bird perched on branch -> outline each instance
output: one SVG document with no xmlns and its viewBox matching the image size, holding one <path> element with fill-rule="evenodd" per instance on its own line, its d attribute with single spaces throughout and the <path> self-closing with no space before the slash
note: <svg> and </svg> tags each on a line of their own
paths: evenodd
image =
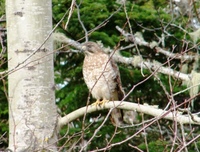
<svg viewBox="0 0 200 152">
<path fill-rule="evenodd" d="M 85 82 L 93 97 L 97 100 L 94 104 L 97 105 L 101 105 L 109 101 L 119 101 L 123 98 L 124 94 L 124 92 L 122 88 L 121 83 L 120 75 L 118 67 L 116 64 L 108 54 L 106 54 L 98 44 L 93 42 L 87 42 L 82 45 L 82 46 L 85 56 L 83 66 L 83 74 Z M 111 119 L 113 124 L 117 126 L 122 126 L 123 122 L 122 113 L 120 109 L 115 108 L 111 113 Z"/>
</svg>

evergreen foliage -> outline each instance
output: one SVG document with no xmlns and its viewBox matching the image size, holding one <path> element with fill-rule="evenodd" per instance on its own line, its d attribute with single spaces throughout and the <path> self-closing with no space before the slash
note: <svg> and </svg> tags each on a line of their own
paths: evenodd
<svg viewBox="0 0 200 152">
<path fill-rule="evenodd" d="M 188 16 L 177 17 L 175 21 L 170 14 L 165 11 L 169 4 L 164 0 L 138 0 L 136 1 L 126 0 L 126 9 L 127 13 L 133 33 L 138 32 L 142 33 L 146 41 L 158 41 L 158 36 L 160 37 L 164 30 L 169 33 L 163 33 L 166 35 L 165 44 L 166 49 L 171 49 L 173 45 L 177 46 L 173 52 L 180 53 L 185 46 L 183 46 L 183 40 L 190 42 L 189 36 L 182 30 L 174 26 L 169 25 L 166 29 L 162 28 L 170 23 L 187 28 L 185 30 L 190 31 L 189 27 L 187 29 Z M 89 95 L 88 90 L 83 80 L 82 69 L 82 65 L 84 56 L 82 52 L 78 52 L 74 53 L 70 51 L 70 47 L 67 47 L 55 53 L 55 82 L 57 87 L 56 94 L 56 102 L 59 108 L 59 112 L 62 116 L 86 105 Z M 114 27 L 118 26 L 123 27 L 126 31 L 130 32 L 124 8 L 117 1 L 103 0 L 85 0 L 76 2 L 80 9 L 80 17 L 86 29 L 89 31 L 95 28 L 109 18 L 108 22 L 89 34 L 89 41 L 101 41 L 105 46 L 114 48 L 119 42 L 121 46 L 128 44 Z M 78 151 L 81 147 L 81 135 L 87 141 L 91 138 L 94 132 L 102 122 L 108 112 L 107 110 L 87 115 L 83 125 L 83 117 L 69 124 L 68 127 L 62 129 L 60 133 L 61 140 L 59 142 L 59 146 L 63 148 L 63 151 L 68 150 L 74 143 L 78 142 L 78 147 L 73 151 Z M 161 108 L 165 107 L 169 102 L 162 87 L 158 81 L 152 77 L 134 89 L 126 100 L 132 102 L 137 102 L 141 104 L 146 103 L 150 105 L 157 105 Z M 116 128 L 108 120 L 92 141 L 87 150 L 105 147 L 110 144 L 121 141 L 136 133 L 142 126 L 137 127 L 119 128 L 116 135 L 112 137 Z M 7 134 L 2 138 L 0 138 L 0 147 L 6 147 L 8 140 L 8 113 L 7 90 L 7 80 L 3 77 L 0 82 L 0 135 Z M 141 73 L 141 70 L 128 65 L 118 64 L 120 68 L 122 83 L 126 93 L 136 84 L 143 80 L 152 73 L 148 70 L 143 70 L 144 77 Z M 170 139 L 164 137 L 165 134 L 161 135 L 157 125 L 158 124 L 154 124 L 146 130 L 149 152 L 153 152 L 170 151 Z M 56 30 L 65 33 L 66 36 L 80 42 L 84 42 L 85 33 L 78 19 L 78 11 L 74 5 L 74 10 L 69 22 L 67 29 L 65 29 L 65 24 L 69 18 L 65 18 Z M 132 151 L 136 151 L 129 145 L 137 145 L 142 150 L 146 151 L 147 149 L 144 138 L 145 134 L 140 134 L 127 142 L 110 149 L 111 152 Z M 54 25 L 59 22 L 65 13 L 71 6 L 71 1 L 65 0 L 53 0 L 53 17 Z M 145 47 L 139 47 L 140 51 L 144 59 L 156 60 L 162 63 L 167 61 L 166 56 L 159 54 Z M 162 126 L 161 130 L 166 131 L 166 137 L 173 137 L 170 126 L 173 126 L 172 122 L 161 120 L 158 123 Z M 168 93 L 170 91 L 169 80 L 169 76 L 162 74 L 157 74 Z M 178 79 L 172 79 L 170 83 L 173 87 L 173 91 L 177 92 L 185 88 Z M 121 51 L 122 56 L 132 56 L 137 55 L 137 51 L 133 49 Z M 189 97 L 189 93 L 184 93 L 176 97 L 177 102 L 182 102 Z M 7 70 L 6 55 L 0 58 L 3 61 L 0 67 L 0 71 Z M 179 61 L 173 60 L 169 62 L 175 69 L 179 70 Z M 0 1 L 0 15 L 5 14 L 4 1 Z M 149 116 L 144 116 L 140 113 L 137 120 L 142 121 L 143 119 L 152 118 Z M 194 144 L 191 144 L 189 151 L 194 151 Z M 0 22 L 0 28 L 5 27 L 5 22 Z M 192 53 L 196 53 L 196 49 L 191 49 Z M 199 104 L 194 107 L 198 110 Z M 188 135 L 191 130 L 186 130 Z M 94 102 L 94 99 L 90 99 L 90 102 Z M 191 134 L 187 137 L 191 140 Z M 196 145 L 200 145 L 199 140 Z M 82 128 L 84 128 L 84 136 Z M 189 45 L 193 45 L 191 42 Z M 199 129 L 197 127 L 193 129 Z"/>
<path fill-rule="evenodd" d="M 112 47 L 116 46 L 121 39 L 121 45 L 126 45 L 126 42 L 122 41 L 119 33 L 114 29 L 117 25 L 121 27 L 125 25 L 125 30 L 129 31 L 127 23 L 126 15 L 122 7 L 119 11 L 115 11 L 120 8 L 120 5 L 114 1 L 110 1 L 98 0 L 94 2 L 90 0 L 85 0 L 78 3 L 80 10 L 80 17 L 86 29 L 89 31 L 101 24 L 104 20 L 108 19 L 111 14 L 115 14 L 110 18 L 108 23 L 99 29 L 89 34 L 89 41 L 101 41 L 106 46 Z M 61 60 L 66 62 L 62 65 L 59 64 L 55 65 L 64 69 L 60 71 L 62 76 L 56 79 L 60 79 L 67 78 L 71 80 L 67 82 L 65 87 L 57 91 L 57 97 L 59 97 L 58 105 L 64 113 L 68 113 L 80 107 L 85 106 L 88 98 L 88 90 L 82 79 L 81 64 L 83 60 L 83 54 L 80 53 L 70 56 L 62 54 L 69 54 L 66 52 L 56 55 L 56 61 Z M 137 31 L 142 32 L 145 40 L 148 41 L 157 40 L 156 34 L 160 36 L 163 31 L 162 27 L 172 21 L 171 15 L 165 13 L 162 8 L 167 7 L 166 1 L 161 0 L 157 1 L 145 0 L 135 2 L 131 1 L 126 1 L 126 9 L 133 32 Z M 168 102 L 162 87 L 153 77 L 149 79 L 134 89 L 133 91 L 126 100 L 131 102 L 146 103 L 153 105 L 159 105 L 159 107 L 165 107 Z M 122 82 L 124 88 L 126 93 L 131 89 L 133 85 L 145 79 L 150 73 L 149 71 L 145 70 L 143 72 L 146 77 L 142 77 L 140 69 L 134 69 L 126 65 L 119 64 Z M 149 151 L 168 151 L 169 139 L 162 138 L 158 130 L 155 134 L 155 129 L 149 129 L 147 132 L 149 141 L 148 144 Z M 111 138 L 115 129 L 110 122 L 107 122 L 101 129 L 98 134 L 87 149 L 94 149 L 97 147 L 105 147 Z M 83 38 L 85 33 L 78 19 L 77 10 L 75 9 L 70 20 L 67 30 L 65 32 L 67 37 L 71 37 L 73 34 L 73 39 L 81 41 L 79 42 L 84 42 Z M 166 30 L 171 34 L 165 39 L 166 46 L 171 46 L 181 42 L 185 35 L 184 32 L 174 27 L 170 27 Z M 118 129 L 118 132 L 112 140 L 111 143 L 119 142 L 136 132 L 138 128 L 132 127 L 134 128 Z M 139 47 L 144 59 L 145 58 L 153 60 L 157 60 L 162 63 L 166 62 L 166 57 L 162 55 L 158 55 L 145 47 Z M 62 10 L 64 6 L 69 8 L 71 4 L 67 0 L 65 3 L 61 1 L 58 8 L 54 9 L 54 15 L 57 22 L 61 19 L 63 12 Z M 89 128 L 85 131 L 84 138 L 86 141 L 90 139 L 96 129 L 103 121 L 92 123 Z M 82 117 L 80 119 L 72 123 L 74 127 L 70 127 L 69 136 L 72 136 L 76 133 L 82 130 Z M 141 145 L 138 147 L 145 151 L 147 146 L 144 142 L 144 137 L 139 136 L 130 140 L 128 143 L 135 145 Z M 102 119 L 106 115 L 107 111 L 91 114 L 87 115 L 84 126 L 88 126 L 91 122 L 89 120 L 93 120 L 100 115 Z M 167 75 L 159 74 L 160 79 L 165 86 L 166 90 L 170 93 L 169 78 Z M 176 79 L 172 79 L 171 83 L 174 91 L 179 91 L 185 88 Z M 119 146 L 113 148 L 109 151 L 130 151 L 130 148 L 127 143 L 124 143 Z M 125 56 L 132 56 L 138 53 L 134 50 L 120 52 Z M 188 92 L 176 98 L 181 102 L 188 96 Z M 182 25 L 187 24 L 182 21 L 173 21 L 174 24 L 181 23 Z M 81 135 L 79 135 L 72 142 L 77 141 Z M 66 149 L 68 149 L 71 144 L 66 144 Z M 142 120 L 141 115 L 140 114 L 138 120 Z M 172 64 L 176 64 L 176 61 L 172 61 Z M 174 51 L 180 52 L 179 48 Z M 59 94 L 64 95 L 61 99 Z M 63 22 L 64 23 L 67 21 L 67 17 Z M 166 123 L 160 122 L 163 126 Z M 152 128 L 156 128 L 157 127 L 153 125 Z M 60 28 L 63 30 L 64 26 Z M 94 102 L 94 100 L 89 100 Z"/>
<path fill-rule="evenodd" d="M 8 143 L 8 102 L 7 98 L 8 94 L 7 87 L 7 83 L 8 83 L 6 78 L 5 77 L 1 77 L 0 82 L 0 150 L 1 152 L 1 147 L 6 147 Z M 7 68 L 7 56 L 5 50 L 3 52 L 3 50 L 6 45 L 6 28 L 5 15 L 4 17 L 5 11 L 5 0 L 1 0 L 3 1 L 0 1 L 0 35 L 2 39 L 1 39 L 0 52 L 0 72 L 2 72 L 6 70 Z M 2 46 L 3 44 L 3 48 Z"/>
</svg>

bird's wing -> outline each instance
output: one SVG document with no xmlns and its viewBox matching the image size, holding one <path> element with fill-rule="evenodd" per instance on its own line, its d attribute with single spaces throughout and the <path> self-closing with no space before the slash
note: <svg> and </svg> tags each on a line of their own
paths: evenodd
<svg viewBox="0 0 200 152">
<path fill-rule="evenodd" d="M 116 87 L 114 91 L 113 93 L 112 91 L 112 97 L 111 102 L 114 101 L 119 101 L 123 99 L 124 95 L 124 93 L 121 82 L 120 74 L 117 64 L 112 60 L 111 59 L 111 64 L 113 68 L 113 69 L 116 73 L 116 78 L 115 76 L 114 82 L 116 83 Z M 123 121 L 122 110 L 120 109 L 115 108 L 111 113 L 111 120 L 114 125 L 120 127 L 118 126 L 123 126 Z"/>
<path fill-rule="evenodd" d="M 119 126 L 123 126 L 124 124 L 124 122 L 128 124 L 132 124 L 131 125 L 135 122 L 137 122 L 137 113 L 134 111 L 127 110 L 123 110 L 115 108 L 115 110 L 114 108 L 111 114 L 111 120 L 114 125 Z M 121 81 L 120 74 L 118 67 L 115 62 L 111 60 L 111 63 L 113 68 L 116 73 L 116 77 L 115 79 L 117 86 L 116 84 L 116 88 L 114 92 L 113 93 L 112 97 L 112 101 L 120 101 L 124 98 L 125 94 L 124 90 L 123 89 Z"/>
</svg>

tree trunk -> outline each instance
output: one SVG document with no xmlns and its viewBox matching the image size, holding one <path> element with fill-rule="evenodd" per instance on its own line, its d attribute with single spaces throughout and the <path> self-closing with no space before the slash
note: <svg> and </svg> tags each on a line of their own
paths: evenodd
<svg viewBox="0 0 200 152">
<path fill-rule="evenodd" d="M 53 50 L 53 44 L 52 39 L 45 40 L 51 31 L 52 29 L 52 4 L 50 0 L 27 0 L 29 1 L 21 0 L 7 0 L 6 3 L 7 30 L 8 42 L 8 70 L 12 70 L 8 76 L 9 86 L 9 149 L 16 152 L 49 151 L 49 150 L 56 151 L 57 131 L 56 133 L 57 115 L 55 101 L 54 87 Z"/>
</svg>

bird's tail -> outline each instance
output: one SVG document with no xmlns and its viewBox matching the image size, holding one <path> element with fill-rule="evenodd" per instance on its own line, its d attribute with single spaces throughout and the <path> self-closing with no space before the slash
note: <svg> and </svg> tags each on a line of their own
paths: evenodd
<svg viewBox="0 0 200 152">
<path fill-rule="evenodd" d="M 121 109 L 114 108 L 111 113 L 111 122 L 112 122 L 114 126 L 120 127 L 124 125 L 123 120 L 123 114 Z M 119 100 L 118 96 L 118 92 L 116 90 L 113 94 L 112 99 L 113 100 L 109 102 L 115 101 L 118 101 Z"/>
</svg>

